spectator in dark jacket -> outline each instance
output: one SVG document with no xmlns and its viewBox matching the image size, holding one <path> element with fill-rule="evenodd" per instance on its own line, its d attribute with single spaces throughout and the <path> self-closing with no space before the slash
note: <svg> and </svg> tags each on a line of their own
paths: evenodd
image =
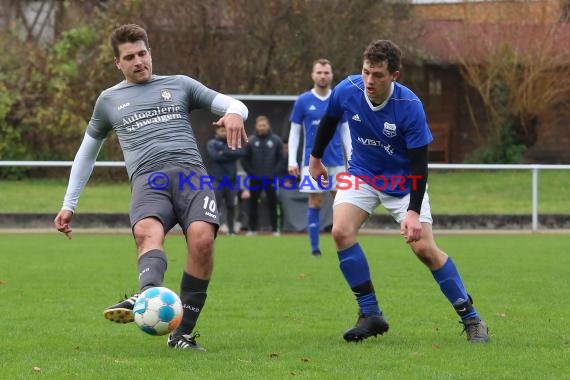
<svg viewBox="0 0 570 380">
<path fill-rule="evenodd" d="M 214 179 L 214 189 L 219 212 L 222 219 L 227 225 L 229 235 L 235 235 L 235 209 L 237 202 L 237 195 L 238 191 L 237 180 L 237 160 L 244 154 L 242 149 L 232 150 L 227 146 L 226 129 L 222 126 L 216 129 L 216 134 L 214 138 L 208 141 L 207 148 L 207 152 L 210 159 L 210 168 L 209 173 Z"/>
<path fill-rule="evenodd" d="M 269 213 L 271 226 L 273 234 L 277 236 L 279 232 L 277 224 L 277 187 L 279 183 L 278 172 L 282 157 L 283 151 L 281 138 L 271 132 L 269 119 L 265 116 L 261 115 L 256 118 L 255 130 L 255 134 L 249 137 L 249 142 L 244 149 L 245 151 L 241 162 L 244 169 L 250 178 L 249 184 L 251 196 L 250 201 L 249 224 L 249 235 L 256 234 L 258 227 L 258 204 L 261 193 L 265 191 Z"/>
</svg>

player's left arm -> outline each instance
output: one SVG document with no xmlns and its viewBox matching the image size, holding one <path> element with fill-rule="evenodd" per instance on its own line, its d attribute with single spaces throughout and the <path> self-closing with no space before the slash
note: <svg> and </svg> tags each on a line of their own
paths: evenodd
<svg viewBox="0 0 570 380">
<path fill-rule="evenodd" d="M 216 126 L 225 126 L 227 133 L 227 142 L 230 149 L 242 148 L 242 142 L 246 143 L 248 138 L 245 130 L 244 123 L 248 116 L 248 108 L 240 101 L 227 95 L 219 93 L 207 87 L 196 80 L 186 76 L 181 75 L 177 78 L 182 82 L 182 86 L 186 89 L 190 98 L 190 105 L 193 107 L 208 109 L 214 114 L 223 116 L 212 124 Z"/>
<path fill-rule="evenodd" d="M 61 209 L 54 219 L 54 223 L 57 229 L 71 239 L 72 231 L 70 223 L 77 206 L 80 195 L 91 175 L 99 152 L 105 140 L 101 140 L 93 138 L 86 132 L 83 140 L 77 152 L 72 165 L 67 189 Z"/>
<path fill-rule="evenodd" d="M 417 241 L 421 238 L 422 230 L 421 223 L 419 219 L 421 212 L 421 208 L 427 184 L 428 170 L 428 146 L 426 145 L 418 148 L 408 149 L 408 154 L 410 161 L 410 178 L 406 179 L 410 181 L 410 198 L 409 205 L 407 209 L 407 213 L 401 224 L 401 233 L 405 238 L 407 243 Z"/>
<path fill-rule="evenodd" d="M 248 116 L 248 109 L 242 102 L 226 95 L 218 93 L 212 102 L 211 108 L 213 113 L 223 112 L 225 114 L 220 119 L 213 123 L 215 126 L 225 126 L 227 133 L 227 143 L 229 148 L 233 150 L 238 149 L 242 147 L 242 142 L 247 143 L 248 139 L 245 129 L 244 122 Z"/>
<path fill-rule="evenodd" d="M 405 126 L 404 132 L 407 149 L 407 153 L 410 163 L 410 203 L 408 209 L 417 213 L 420 214 L 422 202 L 427 184 L 428 174 L 428 145 L 434 140 L 428 127 L 424 109 L 419 100 L 416 102 L 411 102 L 409 107 L 401 124 Z"/>
<path fill-rule="evenodd" d="M 421 238 L 422 228 L 419 220 L 421 212 L 421 208 L 427 184 L 428 176 L 428 145 L 433 139 L 428 127 L 424 110 L 420 100 L 409 103 L 408 113 L 406 112 L 402 123 L 405 127 L 404 131 L 406 143 L 408 147 L 407 153 L 410 161 L 410 178 L 406 179 L 410 182 L 410 200 L 406 216 L 401 226 L 401 232 L 406 238 L 407 243 L 419 240 Z"/>
<path fill-rule="evenodd" d="M 421 147 L 408 150 L 408 155 L 410 159 L 411 176 L 410 177 L 411 182 L 410 187 L 410 201 L 407 211 L 411 210 L 420 215 L 421 207 L 427 185 L 428 171 L 428 146 L 426 145 Z"/>
</svg>

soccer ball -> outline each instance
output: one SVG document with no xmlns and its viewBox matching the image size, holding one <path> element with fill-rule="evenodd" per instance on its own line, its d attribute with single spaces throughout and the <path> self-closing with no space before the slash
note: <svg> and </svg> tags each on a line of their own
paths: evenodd
<svg viewBox="0 0 570 380">
<path fill-rule="evenodd" d="M 181 301 L 177 294 L 168 288 L 162 287 L 153 287 L 146 290 L 139 295 L 133 309 L 134 316 L 134 320 L 141 330 L 148 334 L 158 336 L 165 335 L 171 332 L 180 324 L 183 313 L 183 309 Z"/>
</svg>

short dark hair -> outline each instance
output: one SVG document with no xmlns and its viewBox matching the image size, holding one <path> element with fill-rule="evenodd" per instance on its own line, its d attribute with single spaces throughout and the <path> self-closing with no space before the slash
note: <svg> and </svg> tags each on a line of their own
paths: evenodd
<svg viewBox="0 0 570 380">
<path fill-rule="evenodd" d="M 364 51 L 363 55 L 363 59 L 368 61 L 373 64 L 377 64 L 383 62 L 387 62 L 387 68 L 390 73 L 394 73 L 400 69 L 401 50 L 396 44 L 389 40 L 375 40 L 368 45 Z"/>
<path fill-rule="evenodd" d="M 138 41 L 143 41 L 147 49 L 149 49 L 148 37 L 145 29 L 138 25 L 134 24 L 126 24 L 120 26 L 113 31 L 110 37 L 110 43 L 115 57 L 119 57 L 119 50 L 118 46 L 125 43 L 134 43 Z"/>
<path fill-rule="evenodd" d="M 330 61 L 328 59 L 324 58 L 320 58 L 313 61 L 312 69 L 314 70 L 315 66 L 318 64 L 323 65 L 323 66 L 327 65 L 331 66 L 331 70 L 332 69 L 332 65 Z"/>
</svg>

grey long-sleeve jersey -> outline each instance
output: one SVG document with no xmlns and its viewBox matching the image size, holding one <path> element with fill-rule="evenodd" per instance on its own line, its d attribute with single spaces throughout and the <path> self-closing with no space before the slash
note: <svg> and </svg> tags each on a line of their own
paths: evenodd
<svg viewBox="0 0 570 380">
<path fill-rule="evenodd" d="M 176 163 L 189 164 L 200 167 L 204 166 L 190 122 L 190 111 L 200 108 L 210 110 L 214 99 L 218 93 L 208 88 L 199 82 L 186 76 L 178 75 L 174 76 L 153 76 L 151 80 L 142 84 L 133 84 L 122 82 L 102 92 L 97 101 L 86 132 L 95 139 L 104 139 L 111 130 L 115 130 L 123 152 L 128 174 L 131 179 L 137 174 Z M 212 109 L 213 113 L 223 114 L 226 110 L 217 110 Z"/>
<path fill-rule="evenodd" d="M 206 109 L 217 115 L 232 113 L 240 114 L 245 121 L 248 115 L 248 109 L 241 102 L 212 90 L 195 80 L 184 75 L 168 76 L 154 76 L 148 81 L 141 84 L 131 84 L 124 81 L 102 92 L 98 98 L 83 141 L 75 158 L 63 204 L 64 209 L 75 210 L 81 192 L 91 174 L 97 155 L 104 140 L 111 131 L 115 131 L 122 149 L 127 170 L 130 179 L 139 174 L 178 164 L 185 165 L 204 166 L 190 122 L 190 112 L 195 109 Z"/>
</svg>

